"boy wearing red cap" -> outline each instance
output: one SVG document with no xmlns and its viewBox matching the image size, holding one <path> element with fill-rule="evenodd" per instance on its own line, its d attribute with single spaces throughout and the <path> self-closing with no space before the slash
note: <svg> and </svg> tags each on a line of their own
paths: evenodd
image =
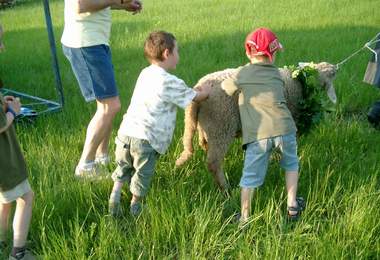
<svg viewBox="0 0 380 260">
<path fill-rule="evenodd" d="M 246 54 L 251 63 L 241 67 L 235 77 L 226 80 L 222 83 L 222 87 L 228 95 L 232 95 L 236 90 L 240 90 L 239 101 L 239 108 L 242 125 L 243 145 L 245 152 L 244 168 L 240 182 L 241 192 L 241 210 L 240 223 L 248 221 L 251 209 L 251 202 L 254 190 L 263 184 L 266 173 L 271 152 L 275 148 L 280 149 L 282 156 L 280 165 L 286 172 L 285 176 L 287 192 L 288 217 L 293 220 L 297 220 L 304 207 L 304 200 L 300 197 L 296 197 L 297 191 L 299 162 L 297 154 L 296 127 L 290 111 L 287 107 L 284 92 L 284 83 L 277 67 L 273 64 L 276 52 L 282 48 L 275 34 L 266 28 L 259 28 L 248 35 L 245 42 Z"/>
</svg>

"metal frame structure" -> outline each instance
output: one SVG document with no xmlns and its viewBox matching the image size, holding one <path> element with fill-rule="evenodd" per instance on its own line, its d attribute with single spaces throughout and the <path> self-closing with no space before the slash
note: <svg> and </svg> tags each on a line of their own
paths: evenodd
<svg viewBox="0 0 380 260">
<path fill-rule="evenodd" d="M 58 102 L 49 100 L 39 97 L 29 95 L 25 93 L 20 92 L 5 88 L 0 89 L 4 95 L 10 95 L 22 98 L 25 102 L 23 100 L 23 106 L 20 117 L 34 117 L 39 115 L 57 111 L 63 107 L 64 103 L 64 98 L 62 84 L 59 69 L 56 48 L 53 29 L 51 17 L 50 13 L 50 9 L 48 0 L 43 0 L 44 11 L 45 17 L 52 60 L 52 68 L 54 73 L 55 79 L 55 86 L 58 97 Z"/>
</svg>

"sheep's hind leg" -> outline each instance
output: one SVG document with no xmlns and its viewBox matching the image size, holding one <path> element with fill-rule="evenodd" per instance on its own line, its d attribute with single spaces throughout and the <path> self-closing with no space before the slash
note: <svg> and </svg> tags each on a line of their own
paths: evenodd
<svg viewBox="0 0 380 260">
<path fill-rule="evenodd" d="M 205 151 L 209 150 L 208 149 L 208 144 L 207 140 L 206 135 L 203 130 L 203 129 L 198 128 L 199 139 L 198 140 L 199 146 Z"/>
<path fill-rule="evenodd" d="M 226 153 L 230 144 L 231 140 L 223 140 L 226 142 L 222 144 L 218 144 L 211 142 L 208 143 L 208 150 L 207 155 L 208 169 L 213 175 L 214 179 L 218 186 L 220 190 L 228 195 L 229 184 L 228 184 L 223 171 L 222 166 L 223 160 Z"/>
<path fill-rule="evenodd" d="M 179 157 L 175 162 L 176 166 L 181 166 L 192 157 L 194 151 L 192 141 L 193 143 L 193 137 L 195 133 L 197 125 L 198 120 L 197 116 L 198 111 L 198 107 L 197 103 L 193 102 L 192 101 L 191 105 L 186 108 L 185 113 L 185 124 L 183 137 L 182 142 L 183 140 L 183 150 Z"/>
</svg>

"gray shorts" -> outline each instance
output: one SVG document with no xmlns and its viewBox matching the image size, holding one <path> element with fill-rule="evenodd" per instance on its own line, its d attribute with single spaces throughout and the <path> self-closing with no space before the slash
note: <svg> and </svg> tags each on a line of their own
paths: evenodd
<svg viewBox="0 0 380 260">
<path fill-rule="evenodd" d="M 149 189 L 151 181 L 155 171 L 155 164 L 159 154 L 152 147 L 147 140 L 130 137 L 121 138 L 117 137 L 115 138 L 116 145 L 116 150 L 115 152 L 117 167 L 112 175 L 112 180 L 120 182 L 130 182 L 130 192 L 136 196 L 144 197 Z"/>
<path fill-rule="evenodd" d="M 240 182 L 240 186 L 244 188 L 255 188 L 261 186 L 264 182 L 268 166 L 270 155 L 274 148 L 278 148 L 281 152 L 282 157 L 280 163 L 281 167 L 286 171 L 298 171 L 299 167 L 299 160 L 297 154 L 297 142 L 295 133 L 273 137 L 259 140 L 248 144 L 245 154 L 245 158 L 243 172 Z"/>
</svg>

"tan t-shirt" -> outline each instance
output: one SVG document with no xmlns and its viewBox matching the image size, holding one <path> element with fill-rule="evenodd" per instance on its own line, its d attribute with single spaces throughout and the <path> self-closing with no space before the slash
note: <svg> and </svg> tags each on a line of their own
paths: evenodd
<svg viewBox="0 0 380 260">
<path fill-rule="evenodd" d="M 27 178 L 27 171 L 25 161 L 21 150 L 17 140 L 15 130 L 12 124 L 8 129 L 1 133 L 0 134 L 0 192 L 11 190 Z M 2 94 L 0 94 L 0 128 L 6 127 L 7 121 L 6 114 L 3 109 L 4 102 Z"/>
<path fill-rule="evenodd" d="M 284 83 L 279 72 L 278 68 L 271 64 L 265 64 L 260 63 L 256 64 L 249 64 L 240 68 L 234 77 L 223 81 L 222 88 L 228 93 L 232 93 L 239 89 L 241 90 L 239 97 L 239 108 L 242 125 L 243 145 L 262 139 L 286 134 L 296 132 L 296 126 L 289 110 L 286 104 L 284 93 Z"/>
<path fill-rule="evenodd" d="M 98 45 L 102 44 L 109 45 L 109 41 L 111 28 L 111 11 L 109 7 L 96 12 L 90 12 L 79 14 L 76 12 L 77 8 L 76 1 L 70 0 L 65 0 L 65 5 L 64 14 L 65 24 L 64 29 L 61 40 L 62 44 L 68 47 L 75 48 L 86 47 Z"/>
</svg>

